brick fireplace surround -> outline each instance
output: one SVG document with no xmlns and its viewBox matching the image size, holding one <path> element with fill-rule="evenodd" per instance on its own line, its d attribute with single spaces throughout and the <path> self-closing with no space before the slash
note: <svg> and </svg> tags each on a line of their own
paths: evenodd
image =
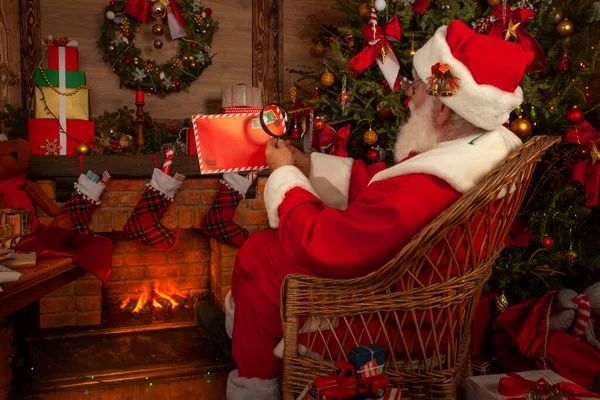
<svg viewBox="0 0 600 400">
<path fill-rule="evenodd" d="M 215 198 L 220 185 L 219 178 L 197 178 L 186 178 L 161 220 L 165 226 L 176 230 L 178 236 L 175 245 L 167 251 L 152 249 L 135 240 L 125 239 L 120 232 L 141 196 L 148 179 L 115 179 L 110 181 L 101 199 L 102 204 L 93 213 L 90 228 L 113 241 L 112 274 L 107 285 L 103 289 L 99 280 L 89 274 L 65 286 L 40 300 L 40 328 L 52 328 L 101 325 L 102 296 L 118 299 L 124 299 L 140 291 L 151 289 L 154 284 L 164 289 L 175 289 L 180 293 L 192 295 L 210 295 L 220 306 L 230 286 L 233 265 L 237 249 L 208 238 L 197 230 Z M 266 177 L 259 177 L 255 199 L 246 199 L 240 202 L 233 221 L 251 232 L 267 228 L 268 224 L 263 195 Z M 54 180 L 36 180 L 51 198 L 56 199 Z M 48 224 L 53 220 L 38 209 L 38 213 L 42 224 Z"/>
</svg>

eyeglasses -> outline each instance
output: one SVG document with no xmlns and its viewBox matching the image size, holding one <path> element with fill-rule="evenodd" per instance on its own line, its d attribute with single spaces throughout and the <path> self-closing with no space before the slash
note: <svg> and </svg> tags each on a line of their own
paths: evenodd
<svg viewBox="0 0 600 400">
<path fill-rule="evenodd" d="M 418 84 L 422 83 L 423 81 L 422 79 L 418 79 L 413 81 L 409 81 L 409 80 L 405 78 L 402 80 L 401 87 L 404 92 L 405 92 L 408 97 L 412 97 L 413 96 L 415 92 L 415 88 L 416 88 Z"/>
</svg>

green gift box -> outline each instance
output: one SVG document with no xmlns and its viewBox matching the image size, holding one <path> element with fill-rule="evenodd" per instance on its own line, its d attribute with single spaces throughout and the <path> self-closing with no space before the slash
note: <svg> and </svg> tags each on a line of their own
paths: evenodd
<svg viewBox="0 0 600 400">
<path fill-rule="evenodd" d="M 59 70 L 41 69 L 35 69 L 35 86 L 48 86 L 59 87 Z M 66 80 L 65 85 L 66 88 L 79 88 L 86 85 L 86 77 L 85 72 L 77 71 L 66 71 L 65 76 Z"/>
</svg>

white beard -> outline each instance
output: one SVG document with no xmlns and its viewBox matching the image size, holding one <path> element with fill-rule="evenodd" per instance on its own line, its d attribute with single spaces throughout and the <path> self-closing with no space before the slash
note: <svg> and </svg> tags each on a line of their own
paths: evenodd
<svg viewBox="0 0 600 400">
<path fill-rule="evenodd" d="M 422 153 L 435 148 L 440 140 L 440 134 L 435 127 L 433 123 L 433 116 L 434 102 L 428 95 L 423 105 L 419 109 L 415 109 L 414 104 L 411 100 L 409 104 L 411 115 L 406 123 L 401 127 L 395 144 L 394 155 L 397 163 L 406 158 L 410 152 Z"/>
</svg>

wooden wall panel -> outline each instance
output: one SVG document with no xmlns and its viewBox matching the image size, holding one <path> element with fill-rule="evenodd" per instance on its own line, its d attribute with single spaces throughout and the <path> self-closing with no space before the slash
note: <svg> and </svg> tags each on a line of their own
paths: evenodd
<svg viewBox="0 0 600 400">
<path fill-rule="evenodd" d="M 215 35 L 212 48 L 215 55 L 212 64 L 191 87 L 189 93 L 184 92 L 171 94 L 162 100 L 155 96 L 147 97 L 145 109 L 154 118 L 185 118 L 197 113 L 215 113 L 220 110 L 221 104 L 220 88 L 239 83 L 251 83 L 252 79 L 252 0 L 206 0 L 205 5 L 213 9 L 213 16 L 219 23 L 219 30 Z M 44 0 L 42 4 L 42 32 L 44 38 L 49 34 L 56 36 L 67 36 L 80 42 L 80 70 L 86 72 L 89 86 L 92 90 L 92 110 L 94 117 L 106 110 L 113 111 L 124 105 L 134 106 L 135 94 L 133 90 L 120 88 L 118 76 L 111 71 L 110 66 L 101 60 L 101 52 L 95 48 L 107 0 L 64 1 L 58 0 Z M 174 55 L 179 43 L 166 40 L 163 50 L 155 50 L 152 46 L 151 21 L 141 26 L 140 31 L 136 36 L 136 42 L 141 49 L 143 56 L 153 58 L 159 62 L 164 62 Z"/>
<path fill-rule="evenodd" d="M 19 0 L 0 0 L 0 110 L 3 110 L 5 105 L 9 104 L 16 107 L 21 105 L 20 68 L 20 51 L 19 47 L 20 43 L 19 14 Z"/>
<path fill-rule="evenodd" d="M 283 51 L 284 70 L 290 69 L 313 70 L 319 68 L 319 64 L 320 58 L 311 55 L 311 48 L 314 46 L 311 40 L 316 37 L 319 31 L 319 24 L 330 22 L 334 17 L 338 22 L 343 20 L 342 14 L 334 11 L 330 8 L 337 4 L 335 0 L 301 0 L 287 1 L 283 0 L 283 16 L 284 14 L 283 33 L 284 46 Z M 289 100 L 288 90 L 292 81 L 292 77 L 289 72 L 283 71 L 283 89 L 286 101 Z M 310 84 L 306 83 L 302 85 L 307 91 L 311 89 Z M 313 14 L 315 15 L 315 21 L 306 18 Z M 296 74 L 295 79 L 300 78 Z"/>
<path fill-rule="evenodd" d="M 21 0 L 20 10 L 21 20 L 21 36 L 20 40 L 21 46 L 21 73 L 22 103 L 26 110 L 30 110 L 33 104 L 34 88 L 33 82 L 34 80 L 34 70 L 38 66 L 42 56 L 41 19 L 40 0 Z"/>
</svg>

